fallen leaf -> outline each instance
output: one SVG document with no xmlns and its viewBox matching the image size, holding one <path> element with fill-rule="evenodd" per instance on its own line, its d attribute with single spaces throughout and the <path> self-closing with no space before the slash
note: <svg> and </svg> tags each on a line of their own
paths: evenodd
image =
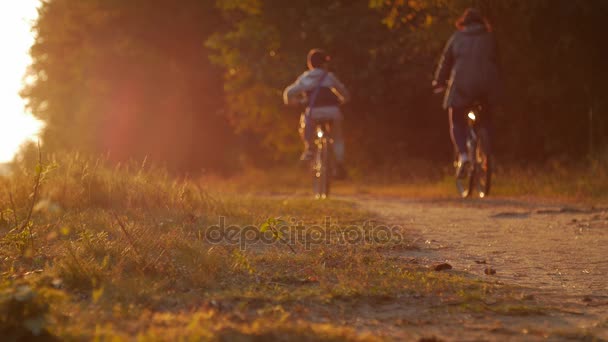
<svg viewBox="0 0 608 342">
<path fill-rule="evenodd" d="M 450 264 L 446 263 L 442 263 L 434 265 L 433 269 L 436 271 L 448 270 L 453 268 Z"/>
</svg>

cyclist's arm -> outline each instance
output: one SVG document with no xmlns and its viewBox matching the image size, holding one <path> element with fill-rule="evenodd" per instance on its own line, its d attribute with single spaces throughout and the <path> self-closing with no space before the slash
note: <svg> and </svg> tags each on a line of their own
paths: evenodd
<svg viewBox="0 0 608 342">
<path fill-rule="evenodd" d="M 308 90 L 308 86 L 303 82 L 303 78 L 301 75 L 294 83 L 290 85 L 284 90 L 283 94 L 283 98 L 284 104 L 290 105 L 291 104 L 299 104 L 298 100 L 300 96 Z"/>
<path fill-rule="evenodd" d="M 343 104 L 350 101 L 350 93 L 341 81 L 332 73 L 331 73 L 327 76 L 329 76 L 332 83 L 332 90 L 336 95 L 342 104 Z"/>
<path fill-rule="evenodd" d="M 433 85 L 437 87 L 442 87 L 446 85 L 450 76 L 454 61 L 454 56 L 452 46 L 454 39 L 455 35 L 453 35 L 448 41 L 444 49 L 438 64 L 435 74 Z"/>
</svg>

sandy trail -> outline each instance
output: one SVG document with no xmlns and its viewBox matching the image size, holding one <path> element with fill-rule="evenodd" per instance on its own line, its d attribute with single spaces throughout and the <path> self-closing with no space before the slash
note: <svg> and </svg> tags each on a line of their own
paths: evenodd
<svg viewBox="0 0 608 342">
<path fill-rule="evenodd" d="M 361 206 L 378 214 L 387 222 L 402 226 L 409 235 L 414 234 L 418 250 L 403 252 L 403 256 L 416 258 L 429 265 L 439 262 L 446 262 L 452 265 L 455 271 L 465 272 L 486 280 L 519 287 L 536 302 L 551 309 L 548 315 L 517 317 L 472 318 L 467 324 L 478 328 L 468 331 L 465 324 L 443 322 L 434 326 L 437 336 L 445 338 L 494 340 L 515 339 L 554 339 L 575 340 L 589 338 L 608 339 L 608 210 L 568 205 L 550 205 L 543 202 L 492 198 L 483 200 L 431 200 L 395 199 L 372 197 L 344 198 L 356 202 Z M 497 271 L 493 276 L 484 273 L 488 267 Z"/>
</svg>

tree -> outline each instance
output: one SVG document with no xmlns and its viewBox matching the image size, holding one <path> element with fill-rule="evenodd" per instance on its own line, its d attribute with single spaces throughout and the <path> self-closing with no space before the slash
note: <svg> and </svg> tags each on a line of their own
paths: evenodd
<svg viewBox="0 0 608 342">
<path fill-rule="evenodd" d="M 203 43 L 212 32 L 222 24 L 212 1 L 185 0 L 178 2 L 166 0 L 141 0 L 123 1 L 91 0 L 85 1 L 51 0 L 43 2 L 36 27 L 37 39 L 31 51 L 33 60 L 30 74 L 33 80 L 23 92 L 33 113 L 48 124 L 43 137 L 46 148 L 50 150 L 77 150 L 94 153 L 108 153 L 116 160 L 146 157 L 175 169 L 189 170 L 226 165 L 230 150 L 235 148 L 231 131 L 225 119 L 218 113 L 223 103 L 221 73 L 209 63 L 207 50 Z"/>
</svg>

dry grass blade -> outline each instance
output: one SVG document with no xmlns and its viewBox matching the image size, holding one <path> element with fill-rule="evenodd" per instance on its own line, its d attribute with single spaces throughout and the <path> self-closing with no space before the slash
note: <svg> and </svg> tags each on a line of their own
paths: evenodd
<svg viewBox="0 0 608 342">
<path fill-rule="evenodd" d="M 124 223 L 120 218 L 117 213 L 113 211 L 112 214 L 121 230 L 124 234 L 133 250 L 136 255 L 137 259 L 140 264 L 143 259 L 141 254 L 135 242 L 135 241 L 127 229 L 126 225 Z"/>
</svg>

